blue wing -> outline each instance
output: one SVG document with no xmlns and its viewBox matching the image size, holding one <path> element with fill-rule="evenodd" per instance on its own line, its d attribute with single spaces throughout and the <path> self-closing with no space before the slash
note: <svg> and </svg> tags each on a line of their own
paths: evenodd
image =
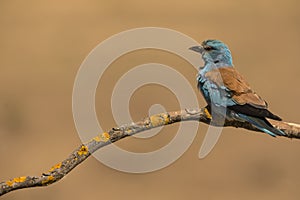
<svg viewBox="0 0 300 200">
<path fill-rule="evenodd" d="M 262 98 L 252 91 L 248 83 L 244 81 L 242 77 L 237 71 L 232 68 L 219 68 L 219 69 L 210 71 L 203 76 L 198 76 L 198 86 L 206 100 L 209 105 L 213 105 L 217 107 L 224 108 L 228 108 L 236 113 L 235 117 L 240 120 L 249 122 L 262 131 L 272 136 L 280 135 L 279 136 L 285 135 L 285 133 L 273 127 L 265 118 L 266 117 L 278 120 L 282 120 L 278 117 L 267 110 L 267 104 Z"/>
</svg>

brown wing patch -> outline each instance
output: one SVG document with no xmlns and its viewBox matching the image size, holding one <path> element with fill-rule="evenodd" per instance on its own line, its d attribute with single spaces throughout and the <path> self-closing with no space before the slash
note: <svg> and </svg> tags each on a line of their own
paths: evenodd
<svg viewBox="0 0 300 200">
<path fill-rule="evenodd" d="M 249 104 L 255 107 L 260 108 L 267 108 L 267 103 L 258 95 L 251 89 L 249 84 L 248 84 L 244 78 L 235 68 L 230 67 L 225 67 L 216 69 L 210 71 L 205 74 L 205 77 L 210 80 L 216 84 L 220 87 L 225 86 L 230 92 L 234 101 L 238 104 L 241 105 Z"/>
</svg>

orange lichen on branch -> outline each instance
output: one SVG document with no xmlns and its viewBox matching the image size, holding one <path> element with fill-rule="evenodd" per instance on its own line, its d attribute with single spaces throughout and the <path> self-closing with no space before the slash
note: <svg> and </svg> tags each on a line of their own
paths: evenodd
<svg viewBox="0 0 300 200">
<path fill-rule="evenodd" d="M 86 155 L 90 152 L 88 152 L 88 147 L 84 145 L 83 144 L 77 153 L 79 156 Z"/>
<path fill-rule="evenodd" d="M 53 182 L 54 180 L 54 178 L 51 174 L 49 177 L 48 175 L 46 179 L 42 181 L 42 185 L 47 185 Z"/>
<path fill-rule="evenodd" d="M 15 183 L 20 183 L 25 181 L 26 180 L 26 176 L 21 176 L 23 177 L 18 177 L 8 181 L 5 183 L 9 186 L 11 186 Z"/>
<path fill-rule="evenodd" d="M 101 141 L 101 137 L 99 136 L 97 136 L 93 138 L 94 141 L 99 142 Z"/>
<path fill-rule="evenodd" d="M 101 141 L 106 142 L 110 139 L 110 135 L 106 132 L 105 132 L 101 134 Z"/>
<path fill-rule="evenodd" d="M 55 165 L 50 168 L 49 172 L 51 172 L 57 169 L 61 168 L 62 164 L 61 162 Z"/>
<path fill-rule="evenodd" d="M 110 135 L 106 132 L 103 133 L 93 138 L 94 141 L 99 142 L 106 142 L 110 139 Z"/>
<path fill-rule="evenodd" d="M 0 196 L 5 194 L 14 190 L 39 186 L 46 186 L 58 181 L 64 177 L 78 165 L 88 158 L 92 153 L 105 146 L 111 143 L 118 141 L 123 138 L 154 128 L 183 121 L 197 121 L 209 124 L 211 123 L 211 115 L 205 107 L 201 109 L 187 109 L 178 111 L 162 113 L 147 117 L 140 121 L 113 128 L 108 132 L 101 133 L 85 144 L 81 144 L 77 149 L 73 151 L 69 157 L 63 161 L 53 166 L 48 173 L 44 173 L 40 176 L 26 176 L 15 178 L 5 182 L 0 182 Z M 287 134 L 285 137 L 300 139 L 300 125 L 292 123 L 280 121 L 274 121 L 270 120 L 270 123 L 275 127 L 283 131 Z M 254 131 L 260 131 L 249 123 L 237 121 L 231 118 L 226 118 L 224 126 L 239 127 Z"/>
<path fill-rule="evenodd" d="M 153 127 L 162 126 L 160 125 L 165 125 L 169 124 L 170 120 L 170 119 L 169 115 L 165 113 L 161 113 L 161 114 L 154 115 L 150 117 L 150 120 Z"/>
</svg>

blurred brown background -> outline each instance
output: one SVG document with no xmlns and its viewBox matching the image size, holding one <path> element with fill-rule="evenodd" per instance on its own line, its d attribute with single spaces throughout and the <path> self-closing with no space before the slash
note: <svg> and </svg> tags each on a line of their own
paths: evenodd
<svg viewBox="0 0 300 200">
<path fill-rule="evenodd" d="M 0 176 L 1 182 L 17 176 L 30 175 L 38 175 L 66 157 L 80 142 L 72 117 L 72 90 L 75 77 L 81 63 L 90 51 L 99 43 L 114 34 L 136 27 L 153 26 L 170 28 L 181 32 L 199 41 L 210 38 L 215 38 L 225 41 L 230 47 L 233 54 L 235 67 L 245 75 L 253 88 L 269 102 L 271 110 L 287 121 L 300 122 L 298 107 L 300 95 L 299 86 L 300 19 L 299 2 L 295 0 L 275 1 L 260 0 L 248 1 L 162 1 L 154 0 L 147 2 L 134 0 L 130 1 L 15 1 L 1 0 L 0 5 L 0 148 L 1 153 Z M 105 166 L 92 157 L 79 166 L 60 182 L 45 188 L 26 189 L 7 194 L 1 199 L 105 199 L 271 199 L 299 199 L 300 176 L 297 172 L 300 167 L 300 141 L 281 138 L 275 139 L 264 134 L 256 133 L 240 129 L 226 128 L 213 152 L 203 160 L 198 160 L 198 154 L 207 126 L 201 124 L 196 138 L 189 150 L 178 160 L 170 166 L 154 173 L 142 174 L 128 174 L 116 171 Z M 179 70 L 195 85 L 195 72 L 183 59 L 168 53 L 151 50 L 126 54 L 111 65 L 115 71 L 107 71 L 105 85 L 100 83 L 97 92 L 97 114 L 103 127 L 107 129 L 115 125 L 109 109 L 111 90 L 118 74 L 139 64 L 150 62 L 159 62 L 173 67 Z M 135 93 L 130 104 L 131 113 L 135 121 L 147 115 L 150 104 L 161 103 L 168 110 L 175 110 L 179 108 L 176 99 L 167 89 L 156 86 L 146 86 Z M 147 140 L 139 140 L 132 137 L 118 143 L 125 148 L 139 152 L 147 152 L 161 147 L 174 137 L 177 125 L 164 128 L 161 134 Z M 199 101 L 204 105 L 202 97 L 198 93 Z M 148 94 L 157 92 L 157 96 Z"/>
</svg>

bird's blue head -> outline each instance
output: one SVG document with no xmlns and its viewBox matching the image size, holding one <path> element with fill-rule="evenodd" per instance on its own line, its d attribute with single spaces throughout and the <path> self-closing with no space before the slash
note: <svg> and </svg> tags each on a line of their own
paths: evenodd
<svg viewBox="0 0 300 200">
<path fill-rule="evenodd" d="M 206 40 L 202 42 L 201 46 L 196 46 L 189 48 L 189 49 L 197 52 L 201 54 L 203 59 L 205 63 L 205 65 L 209 64 L 213 64 L 218 67 L 218 66 L 222 67 L 227 66 L 233 66 L 231 53 L 227 45 L 222 42 L 218 40 Z"/>
</svg>

